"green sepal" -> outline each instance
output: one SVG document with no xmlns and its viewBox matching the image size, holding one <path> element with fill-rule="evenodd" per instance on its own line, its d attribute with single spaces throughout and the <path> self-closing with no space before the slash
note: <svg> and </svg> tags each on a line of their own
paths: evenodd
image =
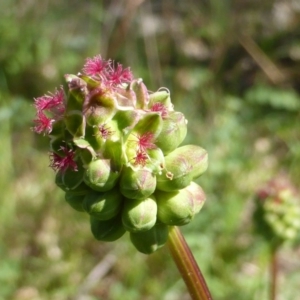
<svg viewBox="0 0 300 300">
<path fill-rule="evenodd" d="M 136 105 L 136 95 L 134 91 L 132 90 L 131 85 L 132 84 L 128 84 L 124 89 L 124 87 L 120 87 L 116 89 L 117 93 L 117 99 L 119 108 L 120 107 L 135 107 Z"/>
<path fill-rule="evenodd" d="M 171 102 L 170 94 L 169 92 L 165 90 L 161 90 L 154 93 L 150 94 L 149 101 L 149 105 L 150 109 L 155 103 L 160 103 L 164 105 L 168 110 L 173 110 L 173 106 Z"/>
<path fill-rule="evenodd" d="M 68 113 L 67 113 L 64 118 L 67 130 L 75 137 L 84 137 L 85 133 L 85 129 L 86 125 L 85 117 L 83 115 L 80 111 L 72 111 Z"/>
<path fill-rule="evenodd" d="M 97 240 L 102 241 L 111 242 L 116 240 L 122 237 L 126 231 L 122 223 L 121 217 L 119 215 L 109 220 L 105 220 L 105 221 L 97 219 L 93 217 L 90 217 L 90 223 L 91 231 L 93 235 Z"/>
<path fill-rule="evenodd" d="M 208 158 L 207 151 L 199 146 L 191 145 L 186 145 L 176 149 L 172 152 L 165 156 L 165 168 L 161 174 L 157 175 L 157 189 L 164 191 L 175 191 L 184 188 L 189 185 L 191 181 L 197 178 L 205 172 L 207 168 L 208 164 Z"/>
<path fill-rule="evenodd" d="M 130 167 L 124 167 L 122 171 L 119 185 L 121 193 L 126 197 L 132 199 L 144 199 L 150 196 L 155 191 L 156 185 L 156 178 L 152 171 L 145 169 L 134 169 Z"/>
<path fill-rule="evenodd" d="M 103 152 L 103 157 L 110 160 L 110 163 L 112 172 L 120 172 L 123 166 L 123 165 L 127 163 L 127 159 L 124 152 L 122 140 L 117 140 L 115 141 L 111 139 L 108 139 L 105 144 L 105 146 Z"/>
<path fill-rule="evenodd" d="M 99 87 L 99 81 L 97 81 L 90 77 L 86 75 L 80 74 L 81 75 L 77 75 L 86 83 L 88 89 L 91 90 L 95 89 L 95 88 Z"/>
<path fill-rule="evenodd" d="M 135 92 L 136 98 L 136 108 L 143 109 L 145 109 L 147 106 L 149 102 L 149 95 L 147 89 L 147 88 L 143 82 L 142 79 L 136 79 L 131 82 L 130 86 L 133 90 Z"/>
<path fill-rule="evenodd" d="M 55 180 L 55 184 L 64 191 L 70 193 L 71 193 L 74 195 L 84 195 L 91 190 L 84 182 L 82 182 L 77 186 L 75 188 L 71 189 L 64 184 L 63 181 L 63 177 L 61 172 L 58 172 L 56 175 Z"/>
<path fill-rule="evenodd" d="M 54 122 L 53 121 L 51 133 L 50 132 L 49 137 L 55 137 L 64 135 L 65 129 L 65 124 L 63 119 L 60 119 L 58 120 Z"/>
<path fill-rule="evenodd" d="M 187 122 L 183 114 L 179 112 L 170 112 L 167 118 L 163 120 L 162 129 L 159 136 L 156 139 L 155 143 L 165 154 L 169 153 L 177 148 L 182 142 L 186 136 L 187 132 Z"/>
<path fill-rule="evenodd" d="M 130 235 L 130 239 L 132 243 L 139 252 L 146 254 L 150 254 L 154 252 L 160 248 L 164 246 L 168 239 L 169 231 L 168 226 L 164 224 L 160 223 L 158 223 L 149 230 L 144 232 L 131 232 Z"/>
<path fill-rule="evenodd" d="M 156 174 L 160 174 L 165 167 L 165 158 L 163 153 L 161 149 L 160 148 L 156 148 L 152 149 L 148 149 L 147 152 L 149 159 L 147 165 L 146 163 L 147 169 L 152 170 L 153 173 Z"/>
<path fill-rule="evenodd" d="M 65 195 L 65 199 L 66 201 L 71 207 L 77 211 L 82 212 L 84 212 L 83 205 L 82 207 L 83 203 L 85 196 L 86 195 L 77 195 L 71 192 L 66 192 Z"/>
<path fill-rule="evenodd" d="M 120 172 L 116 171 L 112 171 L 110 159 L 97 159 L 97 160 L 91 161 L 87 167 L 84 178 L 84 181 L 88 186 L 97 191 L 103 192 L 107 191 L 111 189 L 116 185 Z"/>
<path fill-rule="evenodd" d="M 157 200 L 158 210 L 157 217 L 159 221 L 163 223 L 168 225 L 179 226 L 183 225 L 188 224 L 201 209 L 204 203 L 206 198 L 204 193 L 201 187 L 192 181 L 191 184 L 185 188 L 179 191 L 171 192 L 156 191 L 155 196 Z"/>
<path fill-rule="evenodd" d="M 104 193 L 92 191 L 85 196 L 84 200 L 82 205 L 84 210 L 90 215 L 100 220 L 107 220 L 111 219 L 117 215 L 121 209 L 123 197 L 117 189 L 113 189 Z"/>
<path fill-rule="evenodd" d="M 72 111 L 82 111 L 84 101 L 87 93 L 86 86 L 86 82 L 77 76 L 68 74 L 66 75 L 65 76 L 67 83 L 68 81 L 69 88 L 69 92 L 66 107 L 66 112 L 69 113 Z"/>
<path fill-rule="evenodd" d="M 94 94 L 92 91 L 90 97 L 86 102 L 85 112 L 86 120 L 87 124 L 91 126 L 98 126 L 107 122 L 113 117 L 117 110 L 117 105 L 118 107 L 117 101 L 114 95 L 108 91 L 103 92 L 101 89 L 94 91 Z"/>
<path fill-rule="evenodd" d="M 134 127 L 133 132 L 133 133 L 138 135 L 141 136 L 149 132 L 153 134 L 153 138 L 156 139 L 156 138 L 160 133 L 162 129 L 162 118 L 160 114 L 156 112 L 150 112 L 141 117 L 140 119 L 136 126 Z"/>
<path fill-rule="evenodd" d="M 122 219 L 123 225 L 127 230 L 131 232 L 135 232 L 146 231 L 150 229 L 155 225 L 156 221 L 157 209 L 157 205 L 154 196 L 152 196 L 145 199 L 125 199 L 124 204 L 122 211 Z"/>
</svg>

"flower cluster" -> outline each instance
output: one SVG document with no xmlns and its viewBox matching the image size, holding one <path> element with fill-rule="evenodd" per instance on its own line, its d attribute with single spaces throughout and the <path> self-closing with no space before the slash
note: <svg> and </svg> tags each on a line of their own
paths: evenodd
<svg viewBox="0 0 300 300">
<path fill-rule="evenodd" d="M 193 181 L 207 169 L 207 153 L 203 148 L 193 145 L 180 146 L 187 134 L 187 121 L 182 113 L 174 110 L 169 91 L 163 88 L 155 92 L 149 92 L 142 80 L 134 78 L 129 68 L 123 68 L 121 64 L 115 65 L 113 61 L 104 59 L 99 55 L 92 58 L 88 58 L 81 72 L 76 75 L 65 74 L 69 92 L 65 93 L 61 87 L 53 93 L 35 99 L 36 115 L 33 130 L 37 133 L 47 135 L 50 140 L 50 165 L 56 172 L 55 184 L 65 191 L 65 199 L 74 209 L 88 213 L 90 217 L 91 230 L 95 238 L 102 241 L 115 241 L 128 231 L 133 244 L 140 252 L 151 253 L 164 245 L 168 237 L 168 226 L 181 226 L 189 223 L 200 210 L 205 200 L 205 195 L 201 187 Z"/>
<path fill-rule="evenodd" d="M 299 236 L 300 228 L 300 203 L 299 195 L 294 187 L 286 176 L 281 175 L 267 182 L 262 188 L 257 191 L 256 200 L 256 205 L 253 217 L 258 232 L 268 241 L 273 245 L 276 246 L 288 241 L 294 241 Z"/>
</svg>

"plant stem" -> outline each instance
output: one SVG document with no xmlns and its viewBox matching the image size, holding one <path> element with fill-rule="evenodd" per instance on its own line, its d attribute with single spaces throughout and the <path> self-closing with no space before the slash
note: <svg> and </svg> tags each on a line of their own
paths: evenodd
<svg viewBox="0 0 300 300">
<path fill-rule="evenodd" d="M 271 250 L 270 269 L 270 300 L 276 300 L 277 294 L 277 286 L 278 270 L 277 251 L 277 247 L 273 247 Z"/>
<path fill-rule="evenodd" d="M 185 240 L 178 227 L 172 226 L 169 231 L 169 236 L 168 245 L 172 256 L 182 277 L 185 282 L 191 296 L 193 300 L 213 300 L 209 290 L 207 286 L 204 278 L 190 249 Z"/>
</svg>

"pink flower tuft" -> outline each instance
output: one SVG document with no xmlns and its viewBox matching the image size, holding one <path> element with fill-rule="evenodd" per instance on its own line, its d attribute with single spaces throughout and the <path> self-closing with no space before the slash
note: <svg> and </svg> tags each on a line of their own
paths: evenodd
<svg viewBox="0 0 300 300">
<path fill-rule="evenodd" d="M 124 83 L 130 82 L 133 78 L 132 71 L 131 73 L 130 68 L 123 69 L 122 65 L 120 64 L 118 64 L 116 69 L 112 69 L 109 73 L 107 77 L 108 81 L 112 86 L 116 86 L 121 84 Z"/>
<path fill-rule="evenodd" d="M 99 129 L 99 133 L 102 137 L 102 138 L 106 140 L 107 139 L 113 134 L 113 130 L 112 132 L 108 126 L 105 125 L 107 124 L 103 124 L 98 127 Z"/>
<path fill-rule="evenodd" d="M 160 112 L 162 118 L 165 119 L 166 119 L 168 115 L 168 111 L 165 105 L 161 103 L 158 102 L 156 103 L 151 107 L 151 111 L 156 112 Z"/>
<path fill-rule="evenodd" d="M 65 172 L 68 168 L 74 171 L 78 171 L 77 163 L 76 163 L 74 159 L 75 155 L 75 151 L 71 149 L 66 148 L 68 147 L 61 146 L 60 149 L 62 151 L 63 157 L 53 152 L 50 153 L 50 158 L 51 164 L 50 162 L 50 167 L 55 171 Z"/>
<path fill-rule="evenodd" d="M 148 149 L 152 149 L 156 148 L 156 145 L 154 143 L 154 134 L 150 132 L 144 134 L 143 135 L 138 137 L 138 144 L 139 150 L 144 152 L 145 151 Z"/>
<path fill-rule="evenodd" d="M 137 154 L 135 158 L 134 159 L 134 165 L 140 165 L 144 167 L 145 166 L 148 159 L 148 158 L 147 154 L 143 151 L 139 150 L 138 152 L 137 150 Z"/>
<path fill-rule="evenodd" d="M 61 114 L 64 113 L 65 107 L 65 98 L 63 88 L 61 87 L 61 88 L 56 90 L 54 94 L 46 95 L 39 97 L 35 99 L 35 105 L 37 112 L 43 111 L 44 110 L 53 110 L 57 113 Z"/>
<path fill-rule="evenodd" d="M 37 113 L 36 117 L 37 118 L 33 120 L 36 125 L 32 128 L 36 133 L 40 134 L 42 133 L 47 134 L 51 133 L 52 129 L 52 125 L 54 121 L 54 120 L 47 117 L 44 113 L 40 111 L 40 112 Z"/>
<path fill-rule="evenodd" d="M 91 76 L 99 76 L 103 79 L 105 79 L 107 71 L 110 68 L 111 62 L 110 60 L 106 61 L 107 60 L 102 59 L 101 55 L 98 55 L 92 58 L 88 58 L 87 57 L 86 62 L 83 68 L 83 72 L 88 75 Z"/>
</svg>

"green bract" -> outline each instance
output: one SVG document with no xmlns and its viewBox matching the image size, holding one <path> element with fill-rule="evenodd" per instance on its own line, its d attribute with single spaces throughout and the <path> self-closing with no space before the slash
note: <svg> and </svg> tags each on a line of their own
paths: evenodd
<svg viewBox="0 0 300 300">
<path fill-rule="evenodd" d="M 62 87 L 53 94 L 35 98 L 35 105 L 37 110 L 34 131 L 48 135 L 50 139 L 51 159 L 51 167 L 57 172 L 55 182 L 66 193 L 65 199 L 75 210 L 87 212 L 90 216 L 91 230 L 96 239 L 103 241 L 113 241 L 121 237 L 126 231 L 130 232 L 130 238 L 134 246 L 141 252 L 148 254 L 158 249 L 166 243 L 168 236 L 168 226 L 188 224 L 200 210 L 206 197 L 200 186 L 193 182 L 207 169 L 207 153 L 203 148 L 193 145 L 180 146 L 187 133 L 187 121 L 184 114 L 175 110 L 171 100 L 170 92 L 166 89 L 161 89 L 156 92 L 149 92 L 141 79 L 134 79 L 129 69 L 123 69 L 120 64 L 116 65 L 111 61 L 103 60 L 100 55 L 87 60 L 81 73 L 74 75 L 69 74 L 65 76 L 69 91 L 64 91 Z"/>
</svg>

